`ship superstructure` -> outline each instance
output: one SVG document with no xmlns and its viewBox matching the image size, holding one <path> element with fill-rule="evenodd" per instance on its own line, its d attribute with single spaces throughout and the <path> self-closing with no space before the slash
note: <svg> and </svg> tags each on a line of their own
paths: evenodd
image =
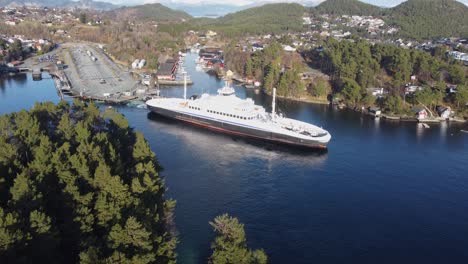
<svg viewBox="0 0 468 264">
<path fill-rule="evenodd" d="M 327 143 L 331 140 L 331 136 L 326 130 L 311 124 L 277 115 L 275 111 L 275 91 L 273 97 L 272 113 L 266 112 L 264 107 L 255 104 L 251 98 L 241 99 L 225 87 L 218 90 L 218 95 L 214 95 L 204 94 L 200 96 L 193 96 L 188 99 L 179 98 L 157 98 L 149 100 L 146 104 L 150 110 L 165 117 L 172 118 L 186 122 L 212 130 L 218 131 L 224 133 L 286 144 L 307 147 L 326 148 Z M 186 93 L 184 90 L 184 98 Z"/>
</svg>

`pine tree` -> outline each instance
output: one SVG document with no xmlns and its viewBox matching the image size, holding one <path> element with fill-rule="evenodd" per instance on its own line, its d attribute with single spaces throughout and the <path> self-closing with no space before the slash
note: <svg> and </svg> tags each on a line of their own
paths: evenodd
<svg viewBox="0 0 468 264">
<path fill-rule="evenodd" d="M 56 106 L 48 103 L 36 104 L 31 112 L 23 111 L 0 117 L 0 214 L 0 263 L 24 262 L 31 263 L 40 260 L 49 263 L 160 263 L 176 263 L 175 247 L 178 240 L 168 231 L 168 219 L 172 214 L 174 201 L 164 199 L 165 188 L 159 174 L 160 167 L 143 134 L 136 134 L 128 125 L 128 121 L 116 112 L 108 112 L 104 119 L 96 107 L 76 100 L 72 106 L 62 103 Z"/>
<path fill-rule="evenodd" d="M 236 263 L 241 264 L 263 264 L 267 263 L 267 257 L 263 250 L 257 250 L 253 251 L 247 248 L 244 227 L 237 219 L 225 214 L 215 218 L 210 224 L 218 235 L 213 243 L 211 247 L 213 251 L 208 263 L 217 264 L 232 264 Z"/>
</svg>

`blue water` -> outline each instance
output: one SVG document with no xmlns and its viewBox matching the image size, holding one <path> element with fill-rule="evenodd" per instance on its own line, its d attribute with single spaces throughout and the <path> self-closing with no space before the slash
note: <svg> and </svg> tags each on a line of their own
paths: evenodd
<svg viewBox="0 0 468 264">
<path fill-rule="evenodd" d="M 460 129 L 468 129 L 465 125 L 431 125 L 430 129 L 419 128 L 415 123 L 396 123 L 372 119 L 353 112 L 340 110 L 326 106 L 284 101 L 279 101 L 279 108 L 286 116 L 314 123 L 328 129 L 333 137 L 327 153 L 314 153 L 276 148 L 206 131 L 183 124 L 153 116 L 144 109 L 127 107 L 118 107 L 135 129 L 143 132 L 164 168 L 163 174 L 168 188 L 167 196 L 177 200 L 176 219 L 179 240 L 178 259 L 180 263 L 205 263 L 214 234 L 208 223 L 217 215 L 228 213 L 238 217 L 245 225 L 249 247 L 264 248 L 272 263 L 468 263 L 468 134 L 461 133 Z M 51 80 L 34 82 L 28 77 L 19 81 L 11 80 L 0 82 L 0 112 L 4 113 L 30 107 L 35 100 L 58 100 Z M 187 67 L 196 85 L 188 89 L 188 95 L 206 92 L 214 93 L 223 83 L 203 73 L 194 71 L 193 56 L 188 56 Z M 257 102 L 269 106 L 271 98 L 236 87 L 239 97 L 252 97 Z M 183 87 L 163 88 L 163 95 L 183 96 Z"/>
<path fill-rule="evenodd" d="M 0 114 L 13 112 L 31 108 L 37 102 L 51 101 L 55 103 L 59 102 L 59 98 L 55 89 L 54 83 L 48 74 L 43 74 L 44 78 L 40 81 L 32 81 L 32 75 L 28 74 L 17 74 L 19 75 L 11 76 L 5 75 L 0 77 Z"/>
</svg>

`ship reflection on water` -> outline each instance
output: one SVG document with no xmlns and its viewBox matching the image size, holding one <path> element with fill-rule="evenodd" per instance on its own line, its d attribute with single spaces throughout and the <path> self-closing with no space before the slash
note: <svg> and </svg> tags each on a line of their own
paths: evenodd
<svg viewBox="0 0 468 264">
<path fill-rule="evenodd" d="M 150 121 L 150 126 L 154 126 L 158 133 L 166 133 L 176 136 L 185 143 L 188 147 L 196 149 L 200 154 L 214 156 L 218 155 L 222 158 L 234 160 L 240 160 L 244 158 L 257 158 L 270 161 L 279 160 L 298 164 L 319 165 L 324 163 L 328 156 L 328 149 L 307 149 L 281 145 L 262 141 L 229 135 L 219 133 L 183 123 L 179 121 L 170 119 L 150 112 L 147 116 Z"/>
</svg>

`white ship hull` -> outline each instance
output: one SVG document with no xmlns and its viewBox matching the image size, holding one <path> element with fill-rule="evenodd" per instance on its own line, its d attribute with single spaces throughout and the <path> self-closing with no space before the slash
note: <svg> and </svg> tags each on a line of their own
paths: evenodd
<svg viewBox="0 0 468 264">
<path fill-rule="evenodd" d="M 210 111 L 210 108 L 198 103 L 200 99 L 192 100 L 188 100 L 173 98 L 158 98 L 147 101 L 148 109 L 155 113 L 165 117 L 175 119 L 214 131 L 237 136 L 256 139 L 270 142 L 310 148 L 327 148 L 327 144 L 331 138 L 330 134 L 326 131 L 310 124 L 287 118 L 278 117 L 273 120 L 266 118 L 245 118 L 241 116 L 223 114 L 217 111 Z M 226 97 L 218 96 L 217 100 L 222 100 Z M 301 132 L 295 129 L 301 127 Z M 308 128 L 307 132 L 302 128 Z M 242 100 L 237 98 L 236 100 Z"/>
</svg>

